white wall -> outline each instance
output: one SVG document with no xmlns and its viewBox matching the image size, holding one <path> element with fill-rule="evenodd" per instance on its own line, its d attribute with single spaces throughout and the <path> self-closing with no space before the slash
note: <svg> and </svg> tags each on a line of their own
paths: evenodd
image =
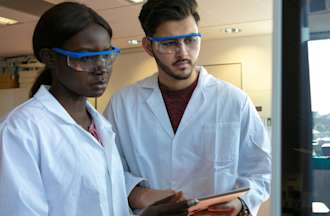
<svg viewBox="0 0 330 216">
<path fill-rule="evenodd" d="M 259 36 L 255 36 L 217 40 L 206 41 L 202 44 L 202 48 L 199 62 L 204 65 L 211 64 L 238 63 L 242 63 L 242 82 L 243 90 L 247 92 L 256 106 L 262 106 L 263 111 L 259 114 L 265 119 L 271 117 L 271 79 L 272 75 L 271 71 L 272 65 L 271 59 L 272 59 L 271 35 L 261 35 Z"/>
</svg>

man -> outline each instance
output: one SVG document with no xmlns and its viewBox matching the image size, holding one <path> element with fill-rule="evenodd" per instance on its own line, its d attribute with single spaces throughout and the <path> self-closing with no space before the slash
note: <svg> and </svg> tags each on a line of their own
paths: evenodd
<svg viewBox="0 0 330 216">
<path fill-rule="evenodd" d="M 120 150 L 125 168 L 133 175 L 147 179 L 143 186 L 155 189 L 171 189 L 184 192 L 187 198 L 194 198 L 228 191 L 238 187 L 248 186 L 251 190 L 240 199 L 235 199 L 223 205 L 204 211 L 198 215 L 256 215 L 260 204 L 269 197 L 271 167 L 270 146 L 268 138 L 262 123 L 253 105 L 247 95 L 237 88 L 213 77 L 203 67 L 195 66 L 200 51 L 201 37 L 198 27 L 199 17 L 195 0 L 148 0 L 143 6 L 139 16 L 140 21 L 146 35 L 143 41 L 143 46 L 146 52 L 155 59 L 159 72 L 122 90 L 113 96 L 106 110 L 105 114 L 112 124 L 116 134 L 116 142 Z"/>
</svg>

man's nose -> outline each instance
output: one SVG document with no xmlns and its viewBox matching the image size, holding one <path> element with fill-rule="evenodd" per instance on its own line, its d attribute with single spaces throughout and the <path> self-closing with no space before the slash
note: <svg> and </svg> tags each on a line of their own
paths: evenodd
<svg viewBox="0 0 330 216">
<path fill-rule="evenodd" d="M 179 41 L 179 42 L 176 48 L 176 53 L 181 55 L 185 55 L 189 52 L 188 51 L 186 44 L 185 45 L 184 41 Z"/>
</svg>

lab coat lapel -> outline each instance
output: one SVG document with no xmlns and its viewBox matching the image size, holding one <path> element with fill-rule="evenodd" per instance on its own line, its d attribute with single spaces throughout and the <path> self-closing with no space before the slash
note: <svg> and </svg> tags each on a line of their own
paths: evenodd
<svg viewBox="0 0 330 216">
<path fill-rule="evenodd" d="M 110 206 L 111 215 L 127 215 L 128 211 L 128 205 L 122 203 L 123 200 L 127 200 L 127 196 L 125 192 L 126 191 L 122 165 L 119 156 L 118 152 L 115 145 L 115 135 L 109 122 L 92 107 L 88 103 L 88 108 L 92 116 L 94 121 L 102 143 L 104 147 L 104 149 L 107 165 L 109 176 L 110 182 L 109 189 L 112 193 L 109 193 L 110 199 L 112 204 Z"/>
<path fill-rule="evenodd" d="M 113 167 L 114 165 L 113 161 L 114 161 L 113 154 L 115 142 L 115 137 L 114 133 L 106 128 L 107 129 L 103 128 L 100 133 L 100 139 L 104 146 L 104 151 L 106 159 L 108 172 L 109 182 L 109 190 L 112 193 L 108 193 L 109 198 L 111 203 L 109 207 L 110 213 L 111 215 L 115 215 L 114 212 L 115 211 L 113 203 L 115 191 L 114 192 L 115 187 L 116 187 L 114 183 L 115 179 L 118 176 L 115 176 Z M 96 130 L 100 131 L 99 129 Z"/>
<path fill-rule="evenodd" d="M 113 164 L 113 154 L 115 142 L 115 135 L 113 131 L 112 130 L 110 123 L 106 120 L 104 118 L 101 114 L 98 114 L 96 110 L 88 103 L 87 102 L 87 107 L 89 111 L 89 112 L 92 116 L 94 122 L 99 136 L 104 147 L 107 164 L 109 169 L 109 173 L 111 173 Z"/>
<path fill-rule="evenodd" d="M 70 115 L 64 108 L 60 103 L 48 90 L 48 86 L 42 85 L 38 91 L 33 97 L 43 105 L 45 109 L 46 109 L 60 120 L 68 124 L 77 125 L 76 123 Z"/>
<path fill-rule="evenodd" d="M 150 96 L 147 98 L 146 102 L 152 112 L 156 117 L 160 123 L 162 127 L 170 137 L 173 137 L 174 135 L 173 129 L 171 125 L 170 121 L 166 108 L 163 98 L 158 85 L 157 75 L 155 75 L 148 80 L 149 83 L 145 83 L 148 84 L 144 86 L 148 86 L 152 88 L 152 92 Z"/>
<path fill-rule="evenodd" d="M 210 83 L 207 83 L 207 77 L 208 75 L 204 68 L 201 67 L 198 83 L 191 97 L 183 115 L 178 128 L 176 134 L 178 134 L 182 131 L 190 124 L 192 124 L 192 122 L 196 116 L 198 116 L 199 113 L 203 111 L 204 104 L 206 100 L 206 95 L 205 97 L 204 88 Z"/>
<path fill-rule="evenodd" d="M 109 215 L 129 215 L 128 210 L 129 208 L 127 200 L 127 196 L 128 196 L 126 191 L 124 173 L 121 161 L 119 157 L 119 153 L 116 147 L 115 140 L 115 135 L 112 130 L 113 129 L 107 130 L 112 127 L 105 129 L 102 134 L 102 138 L 101 138 L 104 143 L 105 152 L 105 156 L 107 161 L 109 177 L 111 183 L 109 190 L 111 191 L 109 194 L 111 202 L 111 206 L 110 211 L 113 212 Z"/>
</svg>

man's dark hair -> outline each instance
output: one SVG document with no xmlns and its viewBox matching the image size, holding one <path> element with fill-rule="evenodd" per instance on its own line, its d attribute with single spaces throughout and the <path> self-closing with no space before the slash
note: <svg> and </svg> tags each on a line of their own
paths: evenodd
<svg viewBox="0 0 330 216">
<path fill-rule="evenodd" d="M 66 2 L 55 5 L 44 13 L 40 18 L 35 28 L 33 35 L 33 50 L 34 54 L 39 61 L 43 61 L 40 56 L 40 51 L 45 48 L 51 49 L 57 47 L 61 48 L 65 43 L 65 42 L 88 26 L 92 24 L 97 24 L 101 26 L 108 32 L 110 39 L 112 38 L 112 30 L 110 26 L 105 19 L 98 14 L 92 9 L 82 4 L 74 2 Z M 50 70 L 47 67 L 40 75 L 35 82 L 30 93 L 32 97 L 42 84 L 50 85 L 52 81 Z"/>
<path fill-rule="evenodd" d="M 148 36 L 153 36 L 159 26 L 163 23 L 169 21 L 178 21 L 184 19 L 192 14 L 197 24 L 200 19 L 199 15 L 197 11 L 197 4 L 196 0 L 148 0 L 143 6 L 139 16 L 140 23 L 147 37 Z"/>
</svg>

